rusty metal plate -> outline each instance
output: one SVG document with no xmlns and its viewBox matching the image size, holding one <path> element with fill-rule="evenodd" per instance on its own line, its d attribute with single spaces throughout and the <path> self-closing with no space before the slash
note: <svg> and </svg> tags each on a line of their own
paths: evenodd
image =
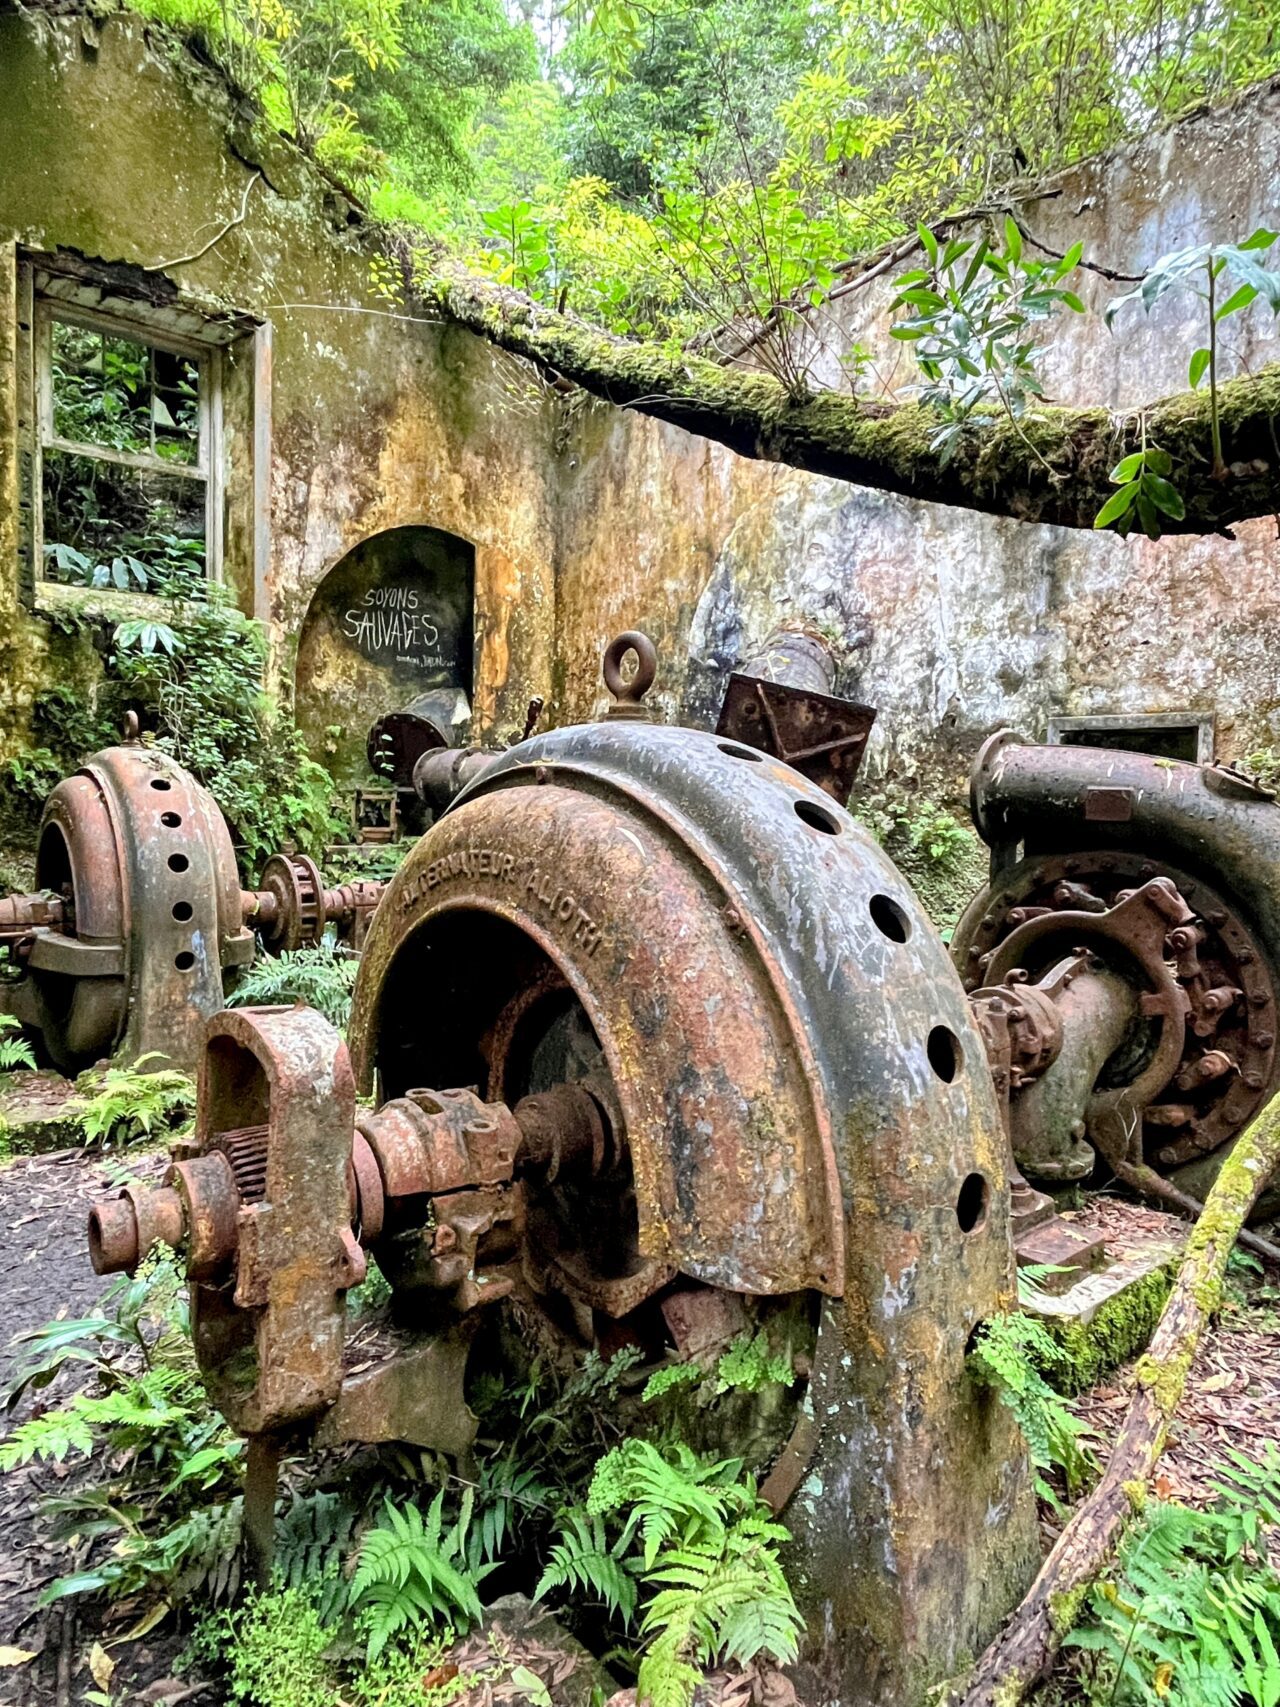
<svg viewBox="0 0 1280 1707">
<path fill-rule="evenodd" d="M 1084 818 L 1090 823 L 1109 822 L 1123 823 L 1131 820 L 1133 812 L 1133 792 L 1127 788 L 1090 787 L 1084 793 Z"/>
<path fill-rule="evenodd" d="M 784 685 L 752 675 L 734 673 L 729 677 L 716 734 L 740 741 L 789 764 L 843 804 L 850 794 L 877 711 L 838 697 Z"/>
</svg>

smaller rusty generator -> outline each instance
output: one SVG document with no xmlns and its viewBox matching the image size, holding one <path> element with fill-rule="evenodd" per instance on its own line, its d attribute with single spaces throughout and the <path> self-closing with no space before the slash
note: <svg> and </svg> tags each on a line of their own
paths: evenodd
<svg viewBox="0 0 1280 1707">
<path fill-rule="evenodd" d="M 384 885 L 361 881 L 327 888 L 315 862 L 303 855 L 275 854 L 264 865 L 259 890 L 242 892 L 230 833 L 213 797 L 176 761 L 138 739 L 136 716 L 130 713 L 122 743 L 96 753 L 50 792 L 38 831 L 35 892 L 0 897 L 0 941 L 21 976 L 0 984 L 0 1007 L 40 1033 L 45 1053 L 60 1070 L 72 1075 L 108 1055 L 163 1054 L 173 1065 L 194 1070 L 201 1053 L 205 1021 L 220 1009 L 238 972 L 253 960 L 257 941 L 272 954 L 320 941 L 330 923 L 356 949 Z"/>
</svg>

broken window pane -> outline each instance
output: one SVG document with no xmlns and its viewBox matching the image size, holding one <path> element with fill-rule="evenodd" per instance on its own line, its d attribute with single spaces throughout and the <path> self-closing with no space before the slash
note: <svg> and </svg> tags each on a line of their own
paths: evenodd
<svg viewBox="0 0 1280 1707">
<path fill-rule="evenodd" d="M 50 353 L 53 434 L 56 439 L 193 466 L 199 463 L 199 369 L 194 359 L 155 348 L 132 338 L 56 320 L 52 323 Z"/>
<path fill-rule="evenodd" d="M 54 318 L 49 324 L 46 427 L 42 452 L 43 575 L 62 582 L 176 596 L 195 596 L 203 591 L 207 568 L 205 525 L 207 492 L 202 437 L 201 370 L 197 359 L 153 346 L 130 331 L 96 328 Z"/>
<path fill-rule="evenodd" d="M 45 578 L 66 583 L 175 596 L 195 596 L 203 590 L 206 571 L 205 528 L 205 489 L 203 481 L 46 448 L 43 459 L 43 541 Z"/>
</svg>

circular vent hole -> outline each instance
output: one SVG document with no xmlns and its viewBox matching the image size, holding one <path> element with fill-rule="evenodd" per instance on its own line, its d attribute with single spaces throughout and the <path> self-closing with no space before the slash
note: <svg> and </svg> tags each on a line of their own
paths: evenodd
<svg viewBox="0 0 1280 1707">
<path fill-rule="evenodd" d="M 962 1055 L 960 1041 L 947 1026 L 937 1025 L 930 1031 L 927 1043 L 928 1058 L 933 1071 L 941 1081 L 948 1084 L 954 1081 L 962 1065 Z"/>
<path fill-rule="evenodd" d="M 184 854 L 176 853 L 168 857 L 168 868 L 177 873 L 185 872 L 189 866 L 189 860 Z"/>
<path fill-rule="evenodd" d="M 749 748 L 726 743 L 719 743 L 719 750 L 726 755 L 739 759 L 754 762 L 761 762 L 763 755 L 759 752 Z"/>
<path fill-rule="evenodd" d="M 165 826 L 171 828 L 176 828 L 181 825 L 182 819 L 180 814 L 174 811 L 166 811 L 161 814 L 161 823 Z"/>
<path fill-rule="evenodd" d="M 839 834 L 841 826 L 834 814 L 813 802 L 802 798 L 794 803 L 794 808 L 797 815 L 806 825 L 815 830 L 828 835 Z"/>
<path fill-rule="evenodd" d="M 160 791 L 169 791 L 172 786 L 170 780 L 162 777 L 153 777 L 150 781 L 151 788 Z"/>
<path fill-rule="evenodd" d="M 181 971 L 187 971 L 195 966 L 195 954 L 189 951 L 182 951 L 175 956 L 174 962 L 175 968 Z"/>
<path fill-rule="evenodd" d="M 193 905 L 186 901 L 178 901 L 172 908 L 172 918 L 181 923 L 189 922 L 193 915 Z"/>
<path fill-rule="evenodd" d="M 886 895 L 876 894 L 870 900 L 869 909 L 872 920 L 883 936 L 896 943 L 905 943 L 908 939 L 911 928 L 909 917 L 899 904 Z"/>
<path fill-rule="evenodd" d="M 973 1172 L 966 1176 L 961 1186 L 956 1205 L 956 1216 L 961 1231 L 967 1234 L 979 1228 L 986 1219 L 989 1199 L 989 1189 L 985 1177 L 979 1172 Z"/>
</svg>

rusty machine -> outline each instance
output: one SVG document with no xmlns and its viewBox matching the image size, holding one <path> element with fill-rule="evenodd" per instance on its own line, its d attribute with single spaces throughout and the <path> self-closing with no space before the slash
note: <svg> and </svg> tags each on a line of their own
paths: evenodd
<svg viewBox="0 0 1280 1707">
<path fill-rule="evenodd" d="M 1089 1178 L 1100 1160 L 1117 1177 L 1176 1208 L 1196 1211 L 1228 1147 L 1280 1082 L 1276 1037 L 1280 978 L 1280 815 L 1272 792 L 1233 769 L 1086 747 L 1028 745 L 1006 730 L 989 738 L 973 767 L 972 819 L 991 849 L 991 882 L 974 898 L 955 931 L 952 953 L 975 1007 L 990 1012 L 984 986 L 1013 986 L 1010 1124 L 1014 1155 L 1028 1178 L 1048 1186 Z M 1057 1051 L 1052 1074 L 1035 1067 L 1045 1048 Z M 1030 1060 L 1037 1078 L 1019 1090 Z"/>
<path fill-rule="evenodd" d="M 1273 1082 L 1271 936 L 1246 818 L 1256 796 L 1234 778 L 1151 771 L 1151 760 L 1054 749 L 1063 774 L 1047 786 L 1042 752 L 1001 736 L 984 751 L 975 782 L 976 818 L 993 846 L 993 886 L 966 915 L 951 958 L 902 875 L 840 803 L 871 717 L 807 676 L 806 647 L 775 647 L 769 675 L 742 671 L 716 735 L 648 722 L 643 701 L 654 661 L 641 635 L 620 636 L 605 659 L 615 704 L 602 722 L 545 732 L 479 763 L 394 878 L 367 934 L 348 1045 L 312 1010 L 257 1009 L 217 1014 L 205 1030 L 196 1127 L 159 1189 L 131 1188 L 93 1208 L 89 1243 L 98 1272 L 132 1269 L 157 1239 L 182 1252 L 191 1284 L 196 1350 L 214 1402 L 250 1441 L 246 1519 L 259 1564 L 269 1556 L 279 1455 L 313 1446 L 396 1439 L 463 1455 L 474 1435 L 467 1376 L 513 1346 L 641 1347 L 650 1361 L 706 1359 L 748 1326 L 786 1343 L 798 1378 L 753 1445 L 764 1494 L 795 1534 L 791 1568 L 807 1618 L 806 1695 L 855 1707 L 915 1707 L 984 1642 L 1027 1584 L 1039 1554 L 1026 1460 L 1004 1410 L 966 1374 L 966 1349 L 978 1324 L 1013 1299 L 1013 1231 L 1054 1213 L 1011 1159 L 1042 1182 L 1073 1177 L 1090 1145 L 1113 1157 L 1155 1143 L 1174 1167 L 1221 1146 Z M 344 1300 L 373 1254 L 393 1288 L 393 1320 L 376 1358 L 348 1350 Z M 1212 889 L 1199 874 L 1232 845 L 1240 859 Z M 1181 862 L 1146 858 L 1136 843 L 1164 833 Z"/>
<path fill-rule="evenodd" d="M 155 1050 L 177 1065 L 195 1065 L 202 1051 L 204 1022 L 222 1007 L 230 982 L 254 957 L 256 939 L 271 954 L 319 941 L 330 923 L 357 949 L 384 885 L 362 881 L 327 888 L 316 864 L 304 856 L 275 854 L 265 863 L 258 891 L 242 892 L 230 835 L 215 801 L 177 762 L 138 740 L 135 720 L 121 744 L 101 751 L 53 789 L 43 812 L 37 844 L 35 893 L 0 897 L 0 939 L 18 976 L 0 983 L 0 1006 L 40 1032 L 46 1053 L 57 1067 L 71 1074 L 105 1056 L 121 1051 L 128 1060 Z"/>
</svg>

